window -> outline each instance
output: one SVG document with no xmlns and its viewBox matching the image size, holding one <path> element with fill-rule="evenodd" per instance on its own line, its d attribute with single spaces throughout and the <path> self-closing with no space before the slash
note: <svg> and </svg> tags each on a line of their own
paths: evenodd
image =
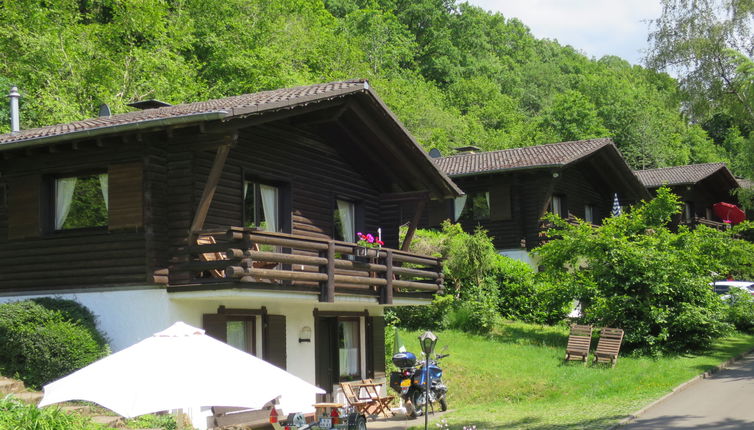
<svg viewBox="0 0 754 430">
<path fill-rule="evenodd" d="M 550 210 L 550 212 L 554 214 L 562 217 L 563 215 L 563 200 L 562 196 L 557 195 L 553 195 L 551 199 Z"/>
<path fill-rule="evenodd" d="M 485 191 L 486 192 L 467 193 L 467 198 L 459 218 L 460 221 L 471 221 L 486 220 L 490 218 L 490 193 Z"/>
<path fill-rule="evenodd" d="M 356 242 L 356 207 L 355 203 L 349 201 L 337 199 L 333 217 L 334 226 L 333 237 L 334 239 L 348 242 Z"/>
<path fill-rule="evenodd" d="M 94 227 L 104 227 L 108 225 L 108 175 L 103 173 L 83 176 L 72 176 L 56 178 L 54 182 L 54 230 L 65 230 Z"/>
<path fill-rule="evenodd" d="M 689 221 L 691 221 L 694 217 L 695 216 L 693 204 L 692 202 L 684 202 L 684 210 L 683 214 L 684 216 L 684 220 Z"/>
<path fill-rule="evenodd" d="M 338 336 L 337 340 L 338 346 L 339 372 L 339 381 L 347 381 L 361 378 L 360 361 L 360 338 L 359 336 L 360 326 L 358 318 L 350 319 L 338 318 Z"/>
<path fill-rule="evenodd" d="M 595 213 L 596 211 L 594 206 L 590 205 L 586 205 L 585 208 L 585 213 L 584 220 L 589 223 L 594 224 L 595 224 L 595 220 L 596 218 Z"/>
<path fill-rule="evenodd" d="M 255 227 L 266 231 L 275 232 L 282 231 L 282 227 L 280 221 L 280 190 L 278 187 L 254 181 L 246 180 L 244 183 L 243 195 L 244 203 L 244 226 L 249 227 Z"/>
<path fill-rule="evenodd" d="M 256 355 L 256 316 L 248 317 L 229 317 L 226 323 L 226 329 L 227 343 L 232 346 L 249 354 Z"/>
</svg>

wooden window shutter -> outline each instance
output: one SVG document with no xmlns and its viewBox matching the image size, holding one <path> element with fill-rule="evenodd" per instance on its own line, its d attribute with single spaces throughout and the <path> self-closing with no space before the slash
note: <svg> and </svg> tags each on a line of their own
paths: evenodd
<svg viewBox="0 0 754 430">
<path fill-rule="evenodd" d="M 206 334 L 214 338 L 223 342 L 227 342 L 227 320 L 225 315 L 219 314 L 203 314 L 203 327 Z"/>
<path fill-rule="evenodd" d="M 512 220 L 511 195 L 511 187 L 509 183 L 495 185 L 490 191 L 490 220 Z"/>
<path fill-rule="evenodd" d="M 336 377 L 337 371 L 337 355 L 335 352 L 335 335 L 337 332 L 337 322 L 336 318 L 321 317 L 315 317 L 315 336 L 314 340 L 315 344 L 315 382 L 317 386 L 323 389 L 327 392 L 332 392 L 333 386 L 337 381 Z"/>
<path fill-rule="evenodd" d="M 384 317 L 380 316 L 366 317 L 366 346 L 367 352 L 366 356 L 367 360 L 367 377 L 372 378 L 380 378 L 385 377 L 385 326 Z"/>
<path fill-rule="evenodd" d="M 129 228 L 138 228 L 143 226 L 144 191 L 143 186 L 143 162 L 111 165 L 108 170 L 109 194 L 109 226 L 110 230 Z"/>
<path fill-rule="evenodd" d="M 42 180 L 38 174 L 10 179 L 8 182 L 7 209 L 8 223 L 8 239 L 17 239 L 40 236 L 41 231 L 41 223 L 40 219 Z"/>
<path fill-rule="evenodd" d="M 286 370 L 286 321 L 285 316 L 279 315 L 265 315 L 263 318 L 263 359 L 268 362 L 281 368 Z"/>
</svg>

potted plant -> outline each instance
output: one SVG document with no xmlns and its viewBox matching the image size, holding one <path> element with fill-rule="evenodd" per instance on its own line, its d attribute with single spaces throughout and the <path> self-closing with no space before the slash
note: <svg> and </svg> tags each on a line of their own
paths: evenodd
<svg viewBox="0 0 754 430">
<path fill-rule="evenodd" d="M 354 249 L 354 256 L 363 257 L 375 258 L 379 256 L 379 252 L 381 247 L 384 243 L 379 236 L 376 237 L 370 233 L 364 234 L 358 231 L 357 236 L 357 245 Z"/>
</svg>

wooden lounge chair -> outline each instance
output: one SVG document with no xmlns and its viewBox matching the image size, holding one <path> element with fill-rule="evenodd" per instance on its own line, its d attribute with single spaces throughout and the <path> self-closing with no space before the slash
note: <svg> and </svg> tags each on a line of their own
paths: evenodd
<svg viewBox="0 0 754 430">
<path fill-rule="evenodd" d="M 591 325 L 582 325 L 572 324 L 571 329 L 566 349 L 565 360 L 580 360 L 586 363 L 587 361 L 593 329 Z"/>
<path fill-rule="evenodd" d="M 374 414 L 377 415 L 381 414 L 387 418 L 394 416 L 390 408 L 390 404 L 394 398 L 394 396 L 380 396 L 378 389 L 379 384 L 374 383 L 373 379 L 366 379 L 361 382 L 367 384 L 363 388 L 370 400 L 374 401 L 375 406 L 374 409 Z"/>
<path fill-rule="evenodd" d="M 595 358 L 594 362 L 610 362 L 612 367 L 615 367 L 619 353 L 624 333 L 623 329 L 611 328 L 603 328 L 600 333 L 600 337 L 598 343 L 597 348 L 594 354 Z"/>
<path fill-rule="evenodd" d="M 355 408 L 357 412 L 366 416 L 370 415 L 369 410 L 374 404 L 373 400 L 368 400 L 360 399 L 351 384 L 343 381 L 340 385 L 343 393 L 349 405 Z"/>
<path fill-rule="evenodd" d="M 206 262 L 228 260 L 228 258 L 225 252 L 207 252 L 205 253 L 199 254 L 200 259 Z M 197 238 L 196 245 L 214 245 L 217 243 L 214 237 L 210 235 L 202 235 Z M 279 264 L 274 262 L 259 261 L 255 261 L 252 264 L 253 268 L 268 269 L 274 268 Z M 221 269 L 211 269 L 207 272 L 214 278 L 225 278 L 225 271 Z M 259 247 L 257 243 L 252 243 L 252 251 L 259 251 Z"/>
</svg>

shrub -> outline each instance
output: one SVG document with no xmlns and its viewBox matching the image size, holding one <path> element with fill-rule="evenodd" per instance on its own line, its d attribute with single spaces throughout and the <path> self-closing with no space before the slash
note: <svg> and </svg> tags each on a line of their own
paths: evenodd
<svg viewBox="0 0 754 430">
<path fill-rule="evenodd" d="M 751 294 L 744 290 L 733 287 L 730 291 L 729 296 L 725 301 L 728 306 L 726 310 L 726 321 L 734 325 L 738 330 L 750 332 L 754 331 L 754 298 Z"/>
<path fill-rule="evenodd" d="M 109 353 L 109 347 L 103 342 L 104 337 L 94 328 L 93 330 L 84 323 L 66 318 L 71 315 L 91 315 L 88 310 L 74 310 L 75 306 L 65 301 L 59 306 L 69 312 L 51 309 L 31 300 L 7 303 L 0 305 L 0 367 L 4 374 L 17 377 L 31 387 L 36 388 L 66 375 L 85 366 Z M 52 302 L 46 302 L 51 307 Z"/>
<path fill-rule="evenodd" d="M 74 413 L 67 413 L 56 407 L 48 407 L 40 409 L 33 405 L 26 404 L 10 396 L 4 398 L 0 398 L 0 430 L 35 430 L 39 429 L 52 430 L 101 430 L 102 426 L 92 423 L 90 419 L 86 418 Z"/>
<path fill-rule="evenodd" d="M 720 259 L 710 258 L 711 249 L 725 249 L 734 238 L 700 228 L 692 232 L 684 229 L 675 234 L 667 228 L 667 223 L 679 209 L 678 198 L 662 187 L 655 199 L 621 216 L 606 219 L 601 227 L 593 228 L 583 223 L 573 226 L 555 217 L 549 218 L 558 227 L 547 235 L 560 237 L 550 241 L 536 250 L 547 272 L 555 279 L 561 280 L 582 301 L 583 321 L 600 326 L 624 328 L 626 346 L 652 353 L 667 351 L 681 352 L 706 348 L 717 338 L 729 332 L 731 325 L 726 322 L 723 304 L 709 286 L 711 271 L 720 267 Z"/>
<path fill-rule="evenodd" d="M 427 329 L 428 330 L 439 330 L 444 328 L 445 316 L 452 307 L 455 301 L 454 295 L 437 295 L 430 305 L 422 306 L 407 306 L 393 307 L 386 309 L 385 315 L 386 319 L 391 319 L 393 323 L 404 329 L 411 330 Z"/>
</svg>

